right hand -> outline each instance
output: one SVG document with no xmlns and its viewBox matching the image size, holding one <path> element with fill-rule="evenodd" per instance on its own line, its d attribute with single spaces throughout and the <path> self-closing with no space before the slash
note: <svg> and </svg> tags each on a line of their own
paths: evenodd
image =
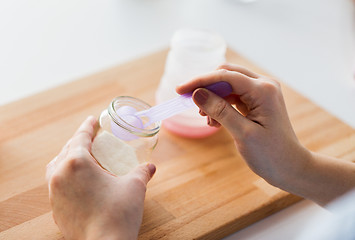
<svg viewBox="0 0 355 240">
<path fill-rule="evenodd" d="M 311 155 L 309 151 L 300 144 L 292 128 L 286 109 L 280 85 L 277 81 L 253 72 L 243 67 L 237 65 L 225 64 L 215 71 L 206 75 L 200 76 L 176 89 L 179 94 L 193 92 L 193 99 L 200 109 L 200 115 L 208 115 L 208 124 L 217 127 L 221 124 L 228 130 L 235 140 L 236 146 L 247 163 L 253 171 L 275 186 L 288 190 L 291 190 L 288 185 L 292 185 L 292 181 L 297 181 L 297 178 L 305 167 Z M 232 87 L 233 93 L 223 99 L 203 87 L 221 81 L 228 82 Z M 236 109 L 231 105 L 236 105 Z"/>
</svg>

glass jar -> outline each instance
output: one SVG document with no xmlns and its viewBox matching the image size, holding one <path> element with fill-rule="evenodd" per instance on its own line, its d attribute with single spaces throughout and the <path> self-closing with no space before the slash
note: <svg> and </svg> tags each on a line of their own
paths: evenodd
<svg viewBox="0 0 355 240">
<path fill-rule="evenodd" d="M 171 42 L 170 50 L 166 60 L 164 73 L 162 77 L 156 93 L 156 100 L 158 104 L 178 96 L 175 90 L 176 86 L 180 85 L 189 81 L 195 77 L 212 71 L 225 62 L 226 43 L 223 38 L 216 34 L 208 31 L 192 29 L 181 29 L 174 33 Z M 218 128 L 208 126 L 205 118 L 199 115 L 197 105 L 195 108 L 172 117 L 163 121 L 163 127 L 168 130 L 180 136 L 194 138 L 199 138 L 208 136 L 216 132 Z"/>
<path fill-rule="evenodd" d="M 114 172 L 109 165 L 114 165 L 121 161 L 130 163 L 131 159 L 123 159 L 129 156 L 132 158 L 136 158 L 137 162 L 141 163 L 149 161 L 151 152 L 155 147 L 157 143 L 161 122 L 157 122 L 146 126 L 146 119 L 136 117 L 133 113 L 148 109 L 151 107 L 148 103 L 133 97 L 125 96 L 121 96 L 112 100 L 107 109 L 103 110 L 99 118 L 99 128 L 93 142 L 92 154 L 103 168 L 117 175 L 123 175 L 131 169 L 128 169 L 122 173 Z M 111 158 L 107 155 L 116 155 L 119 153 L 119 157 L 113 160 L 101 159 L 104 158 Z M 97 143 L 96 139 L 100 139 L 101 134 L 101 143 Z M 114 161 L 116 162 L 107 163 L 107 161 Z"/>
</svg>

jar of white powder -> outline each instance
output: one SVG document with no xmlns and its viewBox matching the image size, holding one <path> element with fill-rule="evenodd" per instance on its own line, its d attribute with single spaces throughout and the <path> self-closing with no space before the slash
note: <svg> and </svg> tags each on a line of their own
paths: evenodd
<svg viewBox="0 0 355 240">
<path fill-rule="evenodd" d="M 116 175 L 124 175 L 141 163 L 149 161 L 150 154 L 156 145 L 161 123 L 157 122 L 147 125 L 145 119 L 135 116 L 135 113 L 144 110 L 149 109 L 151 106 L 143 101 L 133 97 L 121 96 L 112 100 L 107 109 L 103 110 L 99 118 L 99 123 L 100 127 L 94 139 L 91 152 L 97 161 L 103 168 Z"/>
</svg>

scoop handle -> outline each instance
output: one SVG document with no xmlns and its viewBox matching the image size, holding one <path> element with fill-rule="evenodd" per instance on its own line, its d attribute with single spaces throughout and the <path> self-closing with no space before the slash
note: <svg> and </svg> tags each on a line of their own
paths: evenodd
<svg viewBox="0 0 355 240">
<path fill-rule="evenodd" d="M 179 96 L 165 102 L 152 107 L 146 110 L 141 111 L 134 114 L 137 117 L 145 116 L 149 118 L 149 121 L 144 125 L 148 127 L 151 123 L 163 120 L 170 117 L 180 113 L 196 105 L 194 103 L 192 100 L 192 94 L 191 92 Z M 232 93 L 232 89 L 231 85 L 227 82 L 219 82 L 203 87 L 211 91 L 217 95 L 221 97 L 226 97 Z"/>
<path fill-rule="evenodd" d="M 212 84 L 205 87 L 203 88 L 209 89 L 207 90 L 211 91 L 217 95 L 221 97 L 225 97 L 231 94 L 233 91 L 232 86 L 227 82 L 223 81 L 221 82 L 217 82 Z"/>
</svg>

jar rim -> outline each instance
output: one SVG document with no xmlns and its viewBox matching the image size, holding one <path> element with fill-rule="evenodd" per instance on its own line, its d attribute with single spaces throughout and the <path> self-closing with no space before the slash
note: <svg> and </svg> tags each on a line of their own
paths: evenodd
<svg viewBox="0 0 355 240">
<path fill-rule="evenodd" d="M 139 99 L 134 97 L 128 96 L 120 96 L 115 98 L 114 98 L 111 102 L 108 108 L 108 113 L 113 121 L 113 122 L 127 131 L 132 134 L 136 135 L 140 137 L 151 137 L 155 135 L 159 132 L 161 125 L 161 121 L 153 123 L 155 127 L 151 128 L 139 128 L 135 126 L 134 126 L 127 122 L 117 114 L 116 109 L 118 101 L 120 104 L 121 102 L 121 106 L 128 106 L 126 105 L 122 105 L 122 103 L 128 103 L 130 107 L 131 106 L 134 106 L 142 108 L 141 110 L 145 110 L 152 107 L 151 106 L 151 105 L 142 100 Z"/>
</svg>

